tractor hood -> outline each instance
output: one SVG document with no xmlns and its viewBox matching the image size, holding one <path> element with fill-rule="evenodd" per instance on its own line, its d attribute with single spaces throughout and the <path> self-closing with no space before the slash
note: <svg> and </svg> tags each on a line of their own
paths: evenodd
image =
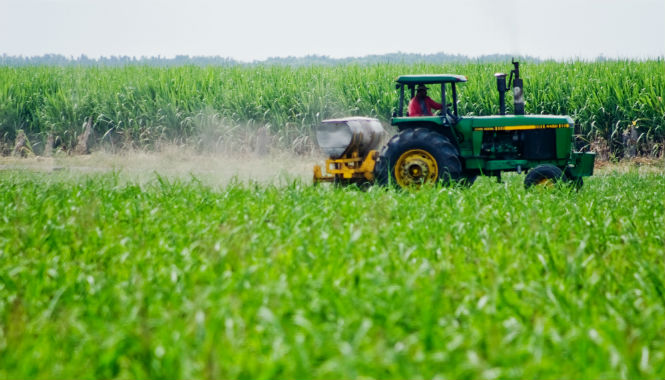
<svg viewBox="0 0 665 380">
<path fill-rule="evenodd" d="M 495 115 L 491 116 L 479 116 L 470 118 L 472 121 L 472 126 L 474 130 L 483 129 L 492 129 L 496 128 L 508 131 L 511 127 L 513 130 L 524 129 L 559 128 L 566 128 L 574 126 L 574 122 L 569 116 L 549 115 Z"/>
</svg>

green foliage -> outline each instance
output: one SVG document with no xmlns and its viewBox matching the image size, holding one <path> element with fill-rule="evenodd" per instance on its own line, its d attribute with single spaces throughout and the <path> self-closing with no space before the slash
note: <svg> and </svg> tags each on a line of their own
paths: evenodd
<svg viewBox="0 0 665 380">
<path fill-rule="evenodd" d="M 211 129 L 206 120 L 216 120 L 215 126 L 222 137 L 230 127 L 249 125 L 251 129 L 268 124 L 272 132 L 287 142 L 298 136 L 309 135 L 311 126 L 326 118 L 354 115 L 374 116 L 387 122 L 396 106 L 397 97 L 393 81 L 399 74 L 452 73 L 467 75 L 469 82 L 461 86 L 460 113 L 472 115 L 498 114 L 498 98 L 493 73 L 511 69 L 509 64 L 480 63 L 476 64 L 385 64 L 294 67 L 271 65 L 198 67 L 194 66 L 158 67 L 131 65 L 120 67 L 60 67 L 54 66 L 0 67 L 0 137 L 10 142 L 18 128 L 45 138 L 46 134 L 53 133 L 64 147 L 71 147 L 87 118 L 92 116 L 97 139 L 114 137 L 130 144 L 148 147 L 160 140 L 182 141 L 200 135 L 202 129 Z M 644 136 L 661 143 L 665 137 L 665 63 L 661 60 L 644 61 L 570 62 L 562 63 L 549 62 L 524 64 L 522 68 L 526 89 L 527 113 L 571 114 L 589 139 L 601 136 L 609 141 L 618 137 L 635 120 Z"/>
<path fill-rule="evenodd" d="M 482 178 L 471 188 L 430 188 L 414 193 L 373 188 L 368 191 L 314 187 L 295 182 L 283 187 L 235 184 L 215 189 L 196 181 L 169 181 L 159 177 L 146 185 L 124 182 L 118 173 L 67 178 L 63 175 L 0 171 L 0 218 L 0 378 L 387 378 L 662 378 L 665 374 L 665 177 L 660 173 L 591 176 L 580 192 L 565 188 L 524 191 L 519 175 L 506 176 L 504 185 Z"/>
</svg>

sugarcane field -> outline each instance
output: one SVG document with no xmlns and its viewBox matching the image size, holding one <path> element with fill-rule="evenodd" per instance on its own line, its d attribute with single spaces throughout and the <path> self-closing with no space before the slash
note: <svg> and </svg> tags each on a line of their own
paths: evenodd
<svg viewBox="0 0 665 380">
<path fill-rule="evenodd" d="M 475 56 L 398 53 L 342 59 L 288 52 L 278 57 L 245 62 L 211 57 L 71 58 L 48 54 L 33 58 L 0 42 L 0 131 L 0 379 L 563 379 L 653 379 L 665 377 L 665 52 L 591 59 L 521 54 Z M 38 15 L 69 9 L 70 0 L 43 3 Z M 100 5 L 81 5 L 83 21 L 90 10 L 104 26 Z M 213 15 L 202 15 L 197 28 L 213 31 Z M 233 38 L 271 50 L 242 32 Z M 304 29 L 317 36 L 312 20 L 302 19 Z M 258 14 L 283 13 L 264 3 Z M 9 12 L 18 15 L 25 5 L 10 2 Z M 149 17 L 144 22 L 172 37 Z M 64 39 L 62 32 L 54 31 L 53 41 Z"/>
</svg>

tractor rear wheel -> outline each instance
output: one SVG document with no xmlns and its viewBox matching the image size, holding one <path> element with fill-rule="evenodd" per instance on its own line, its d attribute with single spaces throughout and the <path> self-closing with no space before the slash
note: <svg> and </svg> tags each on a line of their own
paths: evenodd
<svg viewBox="0 0 665 380">
<path fill-rule="evenodd" d="M 383 149 L 377 161 L 375 168 L 375 176 L 377 183 L 384 185 L 392 184 L 402 188 L 419 187 L 424 184 L 434 184 L 440 182 L 445 185 L 459 180 L 462 175 L 462 169 L 457 150 L 445 136 L 425 128 L 407 129 L 394 136 Z"/>
<path fill-rule="evenodd" d="M 530 188 L 534 186 L 551 187 L 559 181 L 565 181 L 566 178 L 563 172 L 559 167 L 549 164 L 544 164 L 535 167 L 527 172 L 524 182 L 525 188 Z"/>
</svg>

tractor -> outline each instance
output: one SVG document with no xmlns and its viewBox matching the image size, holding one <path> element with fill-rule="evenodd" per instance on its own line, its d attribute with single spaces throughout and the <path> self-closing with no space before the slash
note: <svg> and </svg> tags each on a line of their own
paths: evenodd
<svg viewBox="0 0 665 380">
<path fill-rule="evenodd" d="M 391 119 L 391 123 L 398 131 L 381 150 L 377 151 L 384 130 L 378 119 L 358 117 L 324 120 L 316 129 L 316 140 L 321 150 L 329 156 L 324 167 L 314 166 L 314 183 L 331 182 L 338 184 L 372 184 L 389 185 L 404 188 L 417 188 L 425 184 L 437 184 L 450 185 L 456 183 L 471 185 L 479 175 L 492 176 L 501 182 L 501 172 L 525 172 L 524 186 L 528 188 L 538 185 L 552 185 L 558 182 L 571 184 L 580 188 L 584 177 L 593 175 L 595 153 L 574 151 L 574 123 L 570 116 L 546 115 L 526 115 L 522 79 L 519 72 L 519 62 L 514 61 L 507 85 L 505 73 L 495 74 L 499 96 L 499 115 L 487 116 L 459 116 L 457 86 L 467 81 L 466 76 L 447 74 L 417 75 L 401 75 L 396 80 L 396 89 L 399 94 L 398 106 Z M 436 89 L 440 109 L 436 114 L 425 116 L 413 116 L 405 112 L 405 103 L 414 98 L 417 86 L 430 86 Z M 505 93 L 512 88 L 514 115 L 506 115 Z"/>
</svg>

